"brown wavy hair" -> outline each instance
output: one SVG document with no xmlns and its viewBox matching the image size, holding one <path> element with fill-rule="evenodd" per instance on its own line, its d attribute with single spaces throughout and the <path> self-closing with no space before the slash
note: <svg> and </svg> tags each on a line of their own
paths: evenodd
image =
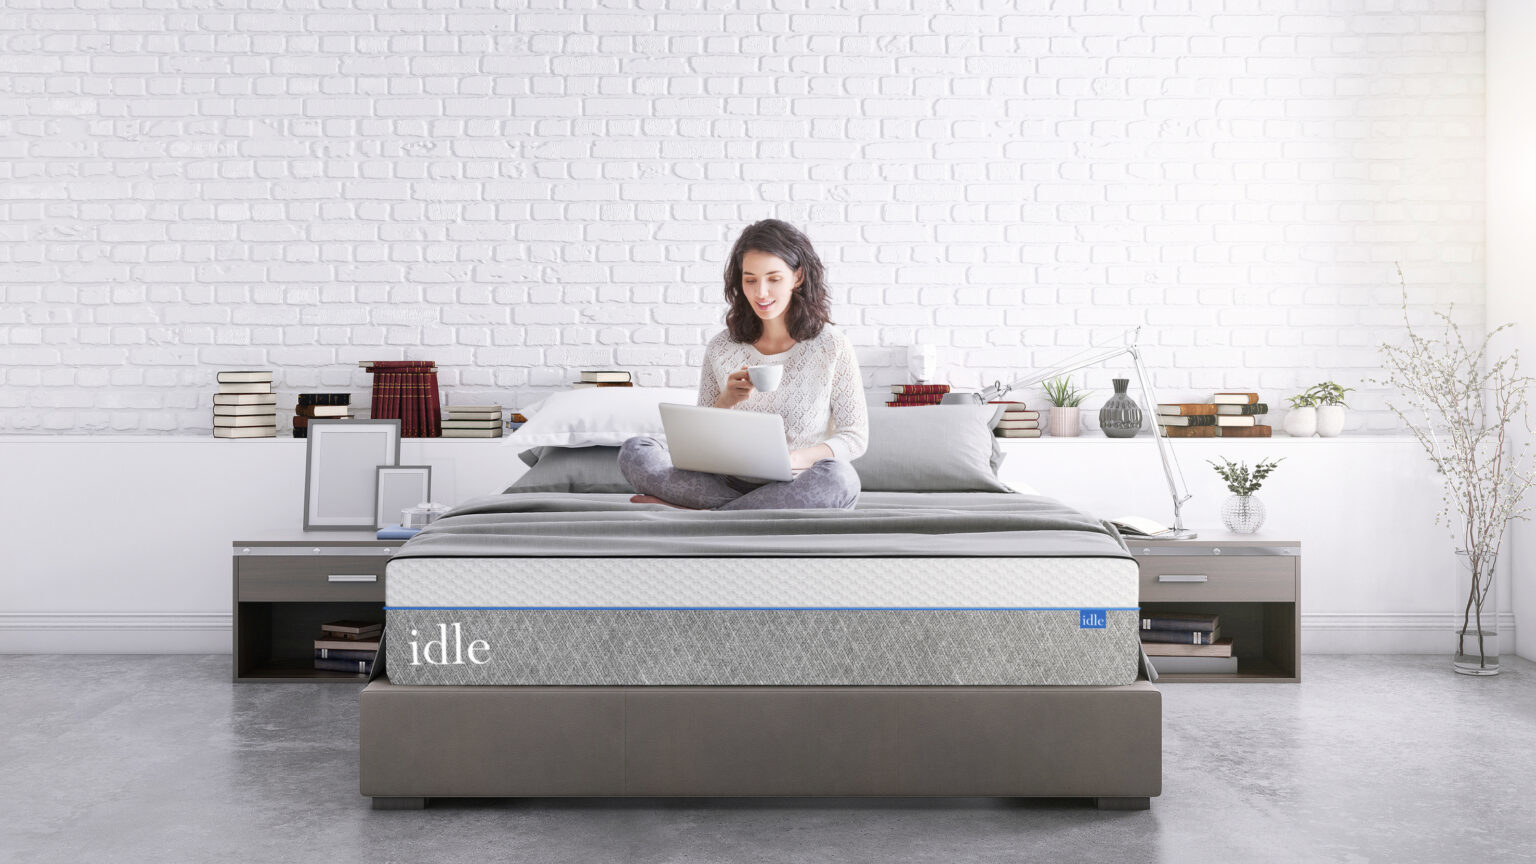
<svg viewBox="0 0 1536 864">
<path fill-rule="evenodd" d="M 777 256 L 802 276 L 785 314 L 789 335 L 798 342 L 814 339 L 831 320 L 830 305 L 823 266 L 810 241 L 800 230 L 782 220 L 768 219 L 753 223 L 744 229 L 731 251 L 724 276 L 724 296 L 730 307 L 725 320 L 732 340 L 738 343 L 754 343 L 762 336 L 763 325 L 746 296 L 743 286 L 742 259 L 749 250 Z"/>
</svg>

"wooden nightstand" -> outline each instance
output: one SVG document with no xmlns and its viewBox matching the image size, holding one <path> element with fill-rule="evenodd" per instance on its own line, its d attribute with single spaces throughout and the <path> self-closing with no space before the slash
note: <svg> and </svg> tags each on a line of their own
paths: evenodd
<svg viewBox="0 0 1536 864">
<path fill-rule="evenodd" d="M 297 532 L 281 539 L 235 541 L 233 547 L 233 675 L 235 681 L 301 682 L 327 681 L 364 682 L 362 675 L 313 669 L 313 643 L 323 622 L 346 619 L 383 621 L 385 563 L 404 541 L 380 541 L 370 532 Z"/>
<path fill-rule="evenodd" d="M 1126 537 L 1127 546 L 1140 564 L 1140 603 L 1142 610 L 1220 615 L 1220 635 L 1233 638 L 1239 667 L 1236 675 L 1166 674 L 1158 679 L 1167 682 L 1300 682 L 1299 626 L 1300 592 L 1299 572 L 1301 548 L 1300 541 L 1202 531 L 1198 540 L 1180 541 Z"/>
</svg>

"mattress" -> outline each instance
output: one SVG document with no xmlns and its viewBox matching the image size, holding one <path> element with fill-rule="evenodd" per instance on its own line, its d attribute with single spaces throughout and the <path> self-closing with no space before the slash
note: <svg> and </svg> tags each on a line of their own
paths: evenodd
<svg viewBox="0 0 1536 864">
<path fill-rule="evenodd" d="M 402 684 L 599 685 L 966 685 L 1123 684 L 1135 680 L 1137 665 L 1137 565 L 1122 559 L 977 558 L 765 559 L 419 558 L 390 563 L 386 582 L 387 618 L 386 660 L 392 681 Z"/>
<path fill-rule="evenodd" d="M 1138 568 L 1113 530 L 1047 499 L 1016 495 L 866 497 L 860 511 L 802 511 L 748 515 L 651 511 L 598 497 L 506 495 L 460 508 L 404 546 L 386 569 L 386 665 L 394 683 L 457 685 L 868 685 L 1119 685 L 1135 681 L 1140 656 L 1137 635 Z M 920 547 L 952 554 L 909 554 Z"/>
</svg>

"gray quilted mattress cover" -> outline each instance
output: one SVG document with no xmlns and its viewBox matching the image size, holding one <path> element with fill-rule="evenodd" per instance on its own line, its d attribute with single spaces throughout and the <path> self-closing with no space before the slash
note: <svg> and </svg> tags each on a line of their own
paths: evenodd
<svg viewBox="0 0 1536 864">
<path fill-rule="evenodd" d="M 1058 583 L 1087 567 L 1120 584 L 1134 586 L 1136 565 L 1113 527 L 1045 497 L 988 493 L 865 493 L 854 511 L 696 512 L 632 505 L 621 495 L 510 494 L 469 501 L 422 532 L 393 557 L 385 576 L 411 574 L 413 606 L 386 608 L 385 665 L 393 683 L 422 685 L 719 685 L 723 686 L 1120 685 L 1136 680 L 1140 655 L 1134 602 L 1119 608 L 1005 607 L 841 607 L 832 603 L 761 606 L 551 606 L 542 598 L 497 595 L 494 606 L 471 605 L 444 574 L 441 605 L 429 605 L 435 562 L 412 559 L 472 558 L 482 574 L 499 566 L 535 585 L 540 567 L 564 580 L 572 567 L 622 585 L 628 570 L 679 572 L 694 586 L 729 572 L 728 558 L 860 558 L 859 569 L 882 557 L 893 580 L 937 579 L 967 571 L 963 558 L 1033 558 L 1017 571 L 1038 580 L 1045 559 L 1062 559 Z M 711 559 L 645 563 L 641 569 L 633 559 Z M 572 558 L 601 558 L 586 571 Z"/>
</svg>

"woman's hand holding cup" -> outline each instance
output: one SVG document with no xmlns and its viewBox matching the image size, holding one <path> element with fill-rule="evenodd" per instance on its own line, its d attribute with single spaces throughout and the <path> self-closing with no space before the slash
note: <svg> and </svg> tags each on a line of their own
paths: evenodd
<svg viewBox="0 0 1536 864">
<path fill-rule="evenodd" d="M 715 402 L 715 407 L 724 408 L 730 408 L 746 400 L 754 391 L 754 387 L 748 372 L 748 367 L 744 365 L 728 376 L 725 387 Z"/>
</svg>

